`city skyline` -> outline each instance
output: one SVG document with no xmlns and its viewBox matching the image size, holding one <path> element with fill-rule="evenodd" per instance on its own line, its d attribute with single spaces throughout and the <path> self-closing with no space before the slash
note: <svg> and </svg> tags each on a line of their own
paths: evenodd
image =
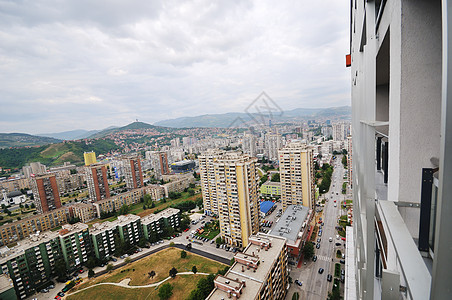
<svg viewBox="0 0 452 300">
<path fill-rule="evenodd" d="M 344 66 L 344 56 L 348 51 L 348 24 L 343 15 L 347 13 L 349 4 L 337 3 L 330 1 L 319 3 L 282 3 L 246 2 L 221 4 L 185 3 L 177 5 L 153 3 L 147 4 L 130 3 L 126 5 L 98 3 L 89 8 L 82 2 L 71 2 L 63 4 L 35 2 L 31 5 L 0 0 L 1 28 L 0 62 L 3 68 L 0 106 L 7 112 L 0 123 L 1 132 L 25 132 L 33 134 L 78 129 L 101 129 L 112 125 L 125 124 L 137 119 L 150 123 L 166 119 L 214 113 L 241 112 L 264 90 L 284 109 L 343 106 L 350 104 L 349 71 Z M 327 17 L 318 23 L 319 13 Z"/>
</svg>

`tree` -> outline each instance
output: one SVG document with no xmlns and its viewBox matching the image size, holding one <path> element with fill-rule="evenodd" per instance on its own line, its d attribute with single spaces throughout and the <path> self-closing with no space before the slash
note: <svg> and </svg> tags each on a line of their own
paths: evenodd
<svg viewBox="0 0 452 300">
<path fill-rule="evenodd" d="M 195 266 L 192 267 L 192 271 L 195 275 L 197 272 L 197 267 Z"/>
<path fill-rule="evenodd" d="M 276 173 L 272 175 L 271 181 L 274 182 L 280 182 L 280 174 L 278 173 Z"/>
<path fill-rule="evenodd" d="M 33 203 L 32 202 L 31 207 L 32 209 L 36 208 L 35 204 Z"/>
<path fill-rule="evenodd" d="M 314 247 L 312 243 L 310 242 L 308 242 L 304 245 L 303 250 L 303 254 L 305 259 L 311 259 L 314 254 Z"/>
<path fill-rule="evenodd" d="M 186 253 L 183 249 L 180 254 L 181 258 L 183 259 L 187 257 L 187 251 Z"/>
<path fill-rule="evenodd" d="M 152 270 L 152 271 L 148 273 L 151 279 L 152 278 L 156 275 L 156 274 L 154 270 Z"/>
<path fill-rule="evenodd" d="M 173 278 L 175 278 L 177 273 L 178 273 L 177 269 L 174 267 L 169 271 L 169 275 Z"/>
<path fill-rule="evenodd" d="M 124 260 L 125 263 L 128 264 L 131 262 L 131 258 L 130 257 L 126 257 Z"/>
<path fill-rule="evenodd" d="M 24 209 L 29 209 L 29 205 L 27 204 L 26 203 L 24 207 L 26 208 Z"/>
<path fill-rule="evenodd" d="M 166 283 L 162 285 L 161 285 L 160 289 L 159 287 L 158 295 L 160 299 L 164 300 L 168 299 L 172 296 L 173 292 L 173 287 L 170 283 Z"/>
<path fill-rule="evenodd" d="M 220 244 L 224 243 L 223 239 L 221 237 L 217 237 L 216 240 L 216 244 Z"/>
<path fill-rule="evenodd" d="M 93 269 L 89 269 L 88 274 L 88 278 L 93 278 L 95 275 L 95 271 L 94 273 Z"/>
<path fill-rule="evenodd" d="M 66 264 L 64 260 L 62 259 L 60 259 L 55 262 L 55 273 L 58 278 L 59 279 L 63 280 L 66 278 L 67 270 Z"/>
<path fill-rule="evenodd" d="M 85 262 L 85 266 L 89 269 L 90 269 L 94 268 L 97 264 L 96 257 L 94 256 L 89 256 L 89 257 L 86 263 Z"/>
<path fill-rule="evenodd" d="M 298 300 L 299 298 L 299 293 L 297 292 L 295 292 L 292 297 L 292 300 Z"/>
<path fill-rule="evenodd" d="M 112 271 L 114 267 L 113 264 L 109 263 L 108 265 L 107 263 L 106 269 L 109 273 L 110 272 Z"/>
<path fill-rule="evenodd" d="M 128 214 L 129 210 L 129 206 L 126 204 L 125 204 L 119 209 L 118 214 L 120 215 L 124 215 Z"/>
<path fill-rule="evenodd" d="M 190 196 L 194 196 L 195 192 L 193 189 L 189 188 L 188 191 L 188 192 Z"/>
<path fill-rule="evenodd" d="M 347 169 L 347 157 L 348 156 L 344 155 L 342 157 L 342 163 L 345 169 L 346 167 Z"/>
</svg>

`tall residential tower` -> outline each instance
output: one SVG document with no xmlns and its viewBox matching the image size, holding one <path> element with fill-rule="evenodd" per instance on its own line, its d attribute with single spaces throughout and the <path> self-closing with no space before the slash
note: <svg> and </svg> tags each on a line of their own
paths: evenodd
<svg viewBox="0 0 452 300">
<path fill-rule="evenodd" d="M 297 205 L 299 204 L 310 208 L 314 208 L 315 196 L 314 166 L 313 161 L 313 151 L 302 142 L 292 142 L 279 151 L 280 180 L 281 184 L 281 198 L 284 210 L 290 205 Z"/>
</svg>

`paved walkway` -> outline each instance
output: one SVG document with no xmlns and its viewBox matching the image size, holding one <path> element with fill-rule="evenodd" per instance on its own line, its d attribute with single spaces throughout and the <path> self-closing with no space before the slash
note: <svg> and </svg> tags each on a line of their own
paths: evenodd
<svg viewBox="0 0 452 300">
<path fill-rule="evenodd" d="M 127 278 L 118 283 L 112 283 L 108 282 L 104 283 L 99 283 L 85 288 L 74 292 L 75 293 L 68 294 L 69 297 L 69 295 L 73 295 L 91 288 L 102 285 L 110 285 L 119 286 L 121 287 L 133 289 L 142 288 L 154 287 L 159 285 L 165 282 L 170 279 L 172 278 L 170 276 L 159 282 L 153 283 L 148 285 L 136 286 L 129 286 L 130 278 Z M 180 272 L 176 274 L 179 275 L 193 275 L 196 273 L 190 272 Z M 197 272 L 196 275 L 209 275 L 209 273 L 205 273 Z"/>
</svg>

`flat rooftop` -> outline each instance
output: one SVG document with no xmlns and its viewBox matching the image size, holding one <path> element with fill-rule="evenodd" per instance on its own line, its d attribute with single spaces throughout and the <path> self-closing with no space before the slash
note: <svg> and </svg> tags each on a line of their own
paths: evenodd
<svg viewBox="0 0 452 300">
<path fill-rule="evenodd" d="M 271 243 L 271 247 L 267 251 L 259 246 L 250 242 L 249 244 L 242 253 L 237 253 L 238 257 L 247 256 L 252 257 L 254 252 L 254 257 L 258 257 L 259 263 L 257 269 L 249 268 L 239 262 L 235 262 L 225 275 L 224 277 L 241 282 L 245 281 L 246 286 L 242 289 L 242 293 L 239 298 L 245 300 L 258 298 L 258 294 L 262 286 L 269 274 L 273 265 L 278 258 L 286 243 L 286 239 L 280 237 L 270 236 L 259 232 L 257 235 L 249 237 L 264 243 Z M 229 299 L 226 291 L 215 288 L 207 298 L 213 300 Z"/>
<path fill-rule="evenodd" d="M 140 220 L 140 217 L 136 215 L 129 214 L 127 215 L 120 215 L 117 220 L 110 222 L 115 226 L 123 226 L 135 221 Z"/>
<path fill-rule="evenodd" d="M 175 214 L 177 214 L 181 211 L 178 209 L 172 208 L 168 208 L 156 214 L 151 214 L 141 218 L 141 223 L 146 225 L 148 224 L 156 221 L 163 217 L 163 218 L 167 218 Z"/>
<path fill-rule="evenodd" d="M 299 238 L 299 234 L 303 227 L 303 223 L 306 226 L 305 222 L 310 210 L 309 208 L 301 205 L 289 205 L 284 212 L 277 223 L 274 228 L 269 234 L 276 236 L 283 237 L 287 239 L 290 243 L 294 243 Z"/>
<path fill-rule="evenodd" d="M 79 222 L 72 225 L 71 224 L 67 224 L 63 225 L 61 230 L 59 231 L 59 235 L 62 237 L 72 234 L 76 232 L 82 231 L 86 229 L 88 229 L 88 225 Z"/>
<path fill-rule="evenodd" d="M 106 222 L 98 223 L 94 223 L 90 229 L 90 234 L 95 235 L 96 235 L 99 233 L 101 233 L 107 230 L 110 230 L 116 228 L 116 227 L 113 223 L 109 221 L 104 221 Z"/>
<path fill-rule="evenodd" d="M 8 261 L 24 254 L 26 250 L 37 246 L 43 243 L 48 242 L 59 237 L 60 236 L 58 232 L 47 231 L 39 234 L 39 232 L 33 234 L 27 238 L 22 240 L 18 242 L 16 246 L 10 248 L 6 246 L 0 248 L 0 254 L 1 256 L 0 261 L 0 265 Z"/>
</svg>

